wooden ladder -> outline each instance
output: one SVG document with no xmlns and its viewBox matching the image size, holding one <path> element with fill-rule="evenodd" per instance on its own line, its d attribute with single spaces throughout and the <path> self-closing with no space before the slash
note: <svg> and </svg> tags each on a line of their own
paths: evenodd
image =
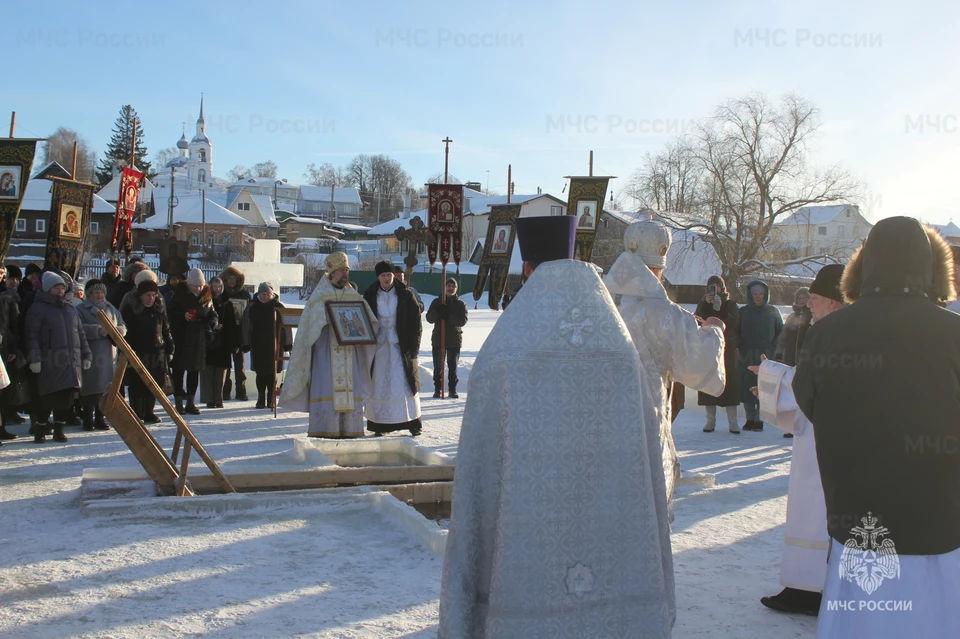
<svg viewBox="0 0 960 639">
<path fill-rule="evenodd" d="M 98 320 L 120 352 L 114 377 L 101 399 L 100 406 L 121 438 L 157 485 L 159 494 L 192 497 L 195 493 L 188 484 L 187 478 L 188 466 L 191 450 L 195 450 L 205 463 L 224 492 L 230 493 L 237 492 L 170 402 L 138 357 L 118 331 L 108 316 L 101 309 Z M 141 421 L 121 395 L 124 374 L 128 366 L 138 375 L 166 412 L 177 428 L 172 454 L 168 455 Z M 183 456 L 178 469 L 177 460 L 181 445 L 184 445 Z"/>
</svg>

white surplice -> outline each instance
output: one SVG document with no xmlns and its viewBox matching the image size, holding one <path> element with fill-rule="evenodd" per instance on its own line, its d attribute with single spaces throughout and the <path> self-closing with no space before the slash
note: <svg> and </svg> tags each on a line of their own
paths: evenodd
<svg viewBox="0 0 960 639">
<path fill-rule="evenodd" d="M 418 394 L 412 392 L 407 381 L 397 330 L 397 309 L 398 299 L 395 288 L 385 291 L 378 287 L 377 296 L 377 308 L 379 323 L 377 330 L 377 343 L 373 361 L 372 396 L 366 407 L 366 417 L 368 421 L 384 424 L 400 424 L 419 418 L 421 414 L 421 407 Z"/>
<path fill-rule="evenodd" d="M 826 524 L 826 508 L 817 459 L 813 426 L 799 409 L 794 396 L 792 382 L 796 368 L 767 359 L 760 364 L 758 380 L 761 418 L 794 436 L 789 481 L 784 543 L 781 560 L 780 583 L 786 587 L 821 593 L 826 582 L 827 560 L 830 540 Z"/>
<path fill-rule="evenodd" d="M 580 261 L 564 260 L 541 263 L 502 315 L 475 359 L 460 435 L 453 492 L 453 511 L 443 570 L 439 635 L 443 639 L 514 637 L 533 639 L 669 638 L 675 615 L 673 566 L 666 512 L 666 495 L 658 442 L 660 423 L 654 406 L 656 401 L 628 331 L 593 266 Z"/>
<path fill-rule="evenodd" d="M 678 382 L 689 388 L 715 396 L 721 395 L 725 387 L 724 334 L 718 327 L 699 327 L 693 314 L 670 301 L 661 283 L 638 255 L 625 251 L 617 260 L 603 280 L 612 296 L 620 296 L 619 311 L 629 329 L 643 365 L 650 378 L 650 384 L 657 392 L 656 406 L 660 419 L 660 440 L 668 498 L 672 498 L 674 484 L 680 475 L 680 465 L 672 435 L 667 389 L 672 382 Z"/>
</svg>

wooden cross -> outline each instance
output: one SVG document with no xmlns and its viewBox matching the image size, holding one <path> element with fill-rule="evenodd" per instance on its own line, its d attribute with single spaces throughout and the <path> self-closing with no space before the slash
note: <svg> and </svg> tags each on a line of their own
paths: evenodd
<svg viewBox="0 0 960 639">
<path fill-rule="evenodd" d="M 395 230 L 394 235 L 400 241 L 409 240 L 409 249 L 407 257 L 403 259 L 406 266 L 405 273 L 408 278 L 412 275 L 414 266 L 419 262 L 416 256 L 418 243 L 422 242 L 428 247 L 434 240 L 433 236 L 420 217 L 413 217 L 410 221 L 410 228 L 408 229 L 401 227 Z"/>
<path fill-rule="evenodd" d="M 444 180 L 444 184 L 446 184 L 450 181 L 448 179 L 449 157 L 449 144 L 454 141 L 447 136 L 444 140 L 441 141 L 445 143 L 445 163 Z"/>
</svg>

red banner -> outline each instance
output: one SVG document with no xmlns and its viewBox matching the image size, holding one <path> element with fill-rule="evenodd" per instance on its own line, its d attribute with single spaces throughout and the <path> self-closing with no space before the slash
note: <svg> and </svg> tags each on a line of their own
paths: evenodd
<svg viewBox="0 0 960 639">
<path fill-rule="evenodd" d="M 428 228 L 435 240 L 428 246 L 428 254 L 431 265 L 436 261 L 438 255 L 445 266 L 452 256 L 455 263 L 459 266 L 462 254 L 463 189 L 463 185 L 437 184 L 429 184 Z"/>
<path fill-rule="evenodd" d="M 140 186 L 145 174 L 125 166 L 122 170 L 120 187 L 118 192 L 117 209 L 115 216 L 115 223 L 111 243 L 111 251 L 115 253 L 124 250 L 128 258 L 133 249 L 132 226 L 139 200 Z"/>
</svg>

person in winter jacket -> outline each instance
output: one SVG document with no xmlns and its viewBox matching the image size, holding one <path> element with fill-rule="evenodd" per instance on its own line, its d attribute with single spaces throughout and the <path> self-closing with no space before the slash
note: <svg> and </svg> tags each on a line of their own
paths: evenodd
<svg viewBox="0 0 960 639">
<path fill-rule="evenodd" d="M 126 326 L 118 310 L 106 301 L 106 285 L 102 280 L 92 279 L 85 284 L 86 299 L 76 308 L 92 354 L 92 367 L 83 371 L 81 390 L 82 428 L 87 431 L 109 429 L 99 406 L 101 396 L 113 379 L 117 352 L 114 344 L 99 321 L 100 311 L 107 315 L 122 337 L 126 332 Z"/>
<path fill-rule="evenodd" d="M 440 296 L 433 300 L 426 315 L 427 321 L 435 325 L 432 334 L 432 347 L 434 370 L 434 398 L 441 398 L 441 377 L 444 354 L 441 350 L 441 323 L 446 320 L 446 336 L 445 345 L 446 365 L 448 372 L 449 398 L 458 399 L 457 389 L 458 379 L 457 370 L 462 343 L 462 327 L 467 323 L 468 313 L 466 305 L 457 295 L 458 286 L 455 278 L 449 278 L 445 284 L 446 301 L 442 304 Z"/>
<path fill-rule="evenodd" d="M 177 286 L 169 304 L 168 314 L 176 349 L 173 362 L 173 372 L 177 411 L 181 414 L 201 414 L 195 403 L 196 392 L 199 385 L 199 373 L 206 367 L 206 352 L 208 342 L 219 321 L 212 302 L 212 291 L 205 281 L 202 271 L 198 267 L 190 270 L 185 281 Z"/>
<path fill-rule="evenodd" d="M 148 266 L 141 261 L 129 261 L 123 271 L 123 276 L 120 282 L 114 285 L 108 294 L 107 301 L 116 308 L 119 309 L 124 297 L 127 293 L 136 289 L 136 284 L 134 279 L 138 273 L 144 270 L 150 270 Z"/>
<path fill-rule="evenodd" d="M 169 322 L 160 300 L 158 287 L 155 281 L 146 279 L 137 286 L 137 296 L 133 302 L 125 306 L 121 314 L 123 320 L 127 328 L 126 340 L 163 393 L 168 394 L 171 386 L 169 366 L 173 359 L 175 348 Z M 158 424 L 163 420 L 154 413 L 156 398 L 136 373 L 129 367 L 124 375 L 124 383 L 127 387 L 131 407 L 136 415 L 146 424 Z"/>
<path fill-rule="evenodd" d="M 29 293 L 40 289 L 41 285 L 42 270 L 36 264 L 30 263 L 25 267 L 24 276 L 19 285 L 17 291 L 22 301 Z"/>
<path fill-rule="evenodd" d="M 239 334 L 240 325 L 245 309 L 251 301 L 251 295 L 245 288 L 245 275 L 238 269 L 229 265 L 219 276 L 224 281 L 224 297 L 243 310 L 238 313 L 233 313 Z M 232 354 L 233 360 L 234 377 L 236 384 L 235 398 L 239 401 L 247 401 L 245 366 L 245 357 L 242 350 L 238 349 Z M 226 401 L 230 399 L 232 385 L 230 367 L 228 367 L 224 384 L 223 396 Z"/>
<path fill-rule="evenodd" d="M 107 289 L 108 298 L 112 290 L 121 280 L 121 269 L 119 261 L 115 259 L 111 259 L 106 262 L 104 272 L 100 279 L 103 282 Z"/>
<path fill-rule="evenodd" d="M 696 309 L 695 315 L 704 320 L 713 317 L 720 319 L 724 324 L 724 354 L 725 386 L 722 394 L 716 397 L 703 392 L 698 392 L 698 404 L 705 407 L 707 420 L 703 432 L 713 432 L 716 426 L 717 406 L 724 407 L 727 417 L 729 433 L 740 434 L 737 412 L 740 403 L 739 378 L 737 367 L 737 350 L 739 330 L 739 310 L 736 302 L 730 300 L 723 278 L 717 274 L 708 278 L 706 293 Z"/>
<path fill-rule="evenodd" d="M 156 273 L 150 269 L 149 268 L 139 271 L 134 277 L 133 280 L 135 288 L 124 295 L 117 309 L 122 313 L 126 306 L 137 300 L 139 296 L 137 288 L 142 281 L 150 280 L 159 284 Z M 159 300 L 162 309 L 166 309 L 168 305 L 164 303 L 162 296 Z"/>
<path fill-rule="evenodd" d="M 209 283 L 212 293 L 213 306 L 219 320 L 212 339 L 207 348 L 206 365 L 200 376 L 200 402 L 206 404 L 207 408 L 222 408 L 224 382 L 227 371 L 232 364 L 233 353 L 239 351 L 241 345 L 240 330 L 235 320 L 233 306 L 223 294 L 224 290 L 222 279 L 214 276 Z"/>
<path fill-rule="evenodd" d="M 783 320 L 779 310 L 769 304 L 770 294 L 767 284 L 759 280 L 753 280 L 746 286 L 747 302 L 739 310 L 740 323 L 739 348 L 740 388 L 741 400 L 746 410 L 746 421 L 742 429 L 746 431 L 763 431 L 763 424 L 759 416 L 759 401 L 750 390 L 757 385 L 757 375 L 749 370 L 748 366 L 759 366 L 762 356 L 772 359 L 783 325 Z"/>
<path fill-rule="evenodd" d="M 256 374 L 258 397 L 256 408 L 261 409 L 273 407 L 275 398 L 276 376 L 282 369 L 282 362 L 277 360 L 278 355 L 292 350 L 293 339 L 291 329 L 286 327 L 281 330 L 281 344 L 276 341 L 276 327 L 282 324 L 282 317 L 277 309 L 284 308 L 271 282 L 264 282 L 259 285 L 257 295 L 248 306 L 242 319 L 243 349 L 251 354 L 251 368 Z"/>
<path fill-rule="evenodd" d="M 0 392 L 0 441 L 15 439 L 16 435 L 5 430 L 7 425 L 25 423 L 17 413 L 15 393 L 16 389 L 15 382 L 22 374 L 18 363 L 19 341 L 20 343 L 19 298 L 17 291 L 20 273 L 17 267 L 11 265 L 7 267 L 5 287 L 0 294 L 0 354 L 11 381 L 10 386 Z"/>
<path fill-rule="evenodd" d="M 42 290 L 38 292 L 28 312 L 25 324 L 26 329 L 27 358 L 31 373 L 37 376 L 38 400 L 34 419 L 37 429 L 34 442 L 41 443 L 46 440 L 40 425 L 48 423 L 51 410 L 66 410 L 72 407 L 76 392 L 81 387 L 82 371 L 91 367 L 91 353 L 80 320 L 74 307 L 64 299 L 67 285 L 60 276 L 52 272 L 45 272 L 42 277 Z M 59 442 L 68 441 L 63 432 L 64 423 L 54 421 L 52 425 L 53 439 Z"/>
<path fill-rule="evenodd" d="M 784 326 L 779 338 L 773 360 L 795 367 L 797 354 L 799 350 L 798 346 L 812 321 L 812 314 L 806 303 L 810 300 L 810 289 L 806 287 L 801 287 L 796 290 L 792 312 L 784 321 Z"/>
</svg>

